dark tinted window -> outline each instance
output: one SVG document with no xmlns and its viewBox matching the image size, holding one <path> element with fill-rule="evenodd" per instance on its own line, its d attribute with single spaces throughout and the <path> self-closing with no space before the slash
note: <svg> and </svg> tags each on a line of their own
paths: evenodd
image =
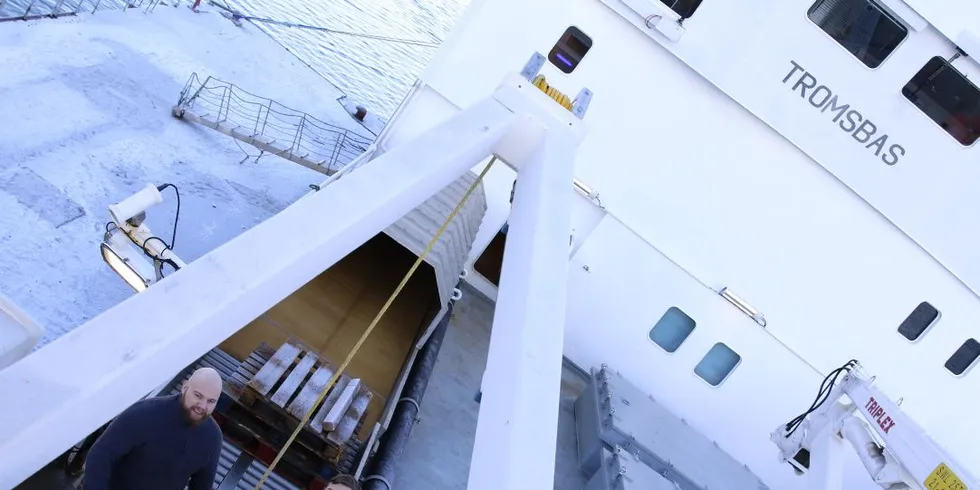
<svg viewBox="0 0 980 490">
<path fill-rule="evenodd" d="M 898 332 L 910 341 L 915 341 L 939 318 L 939 311 L 927 302 L 921 302 L 901 324 L 898 329 Z"/>
<path fill-rule="evenodd" d="M 683 19 L 691 17 L 698 8 L 702 2 L 702 0 L 661 0 L 661 2 L 669 7 Z"/>
<path fill-rule="evenodd" d="M 946 369 L 955 375 L 962 375 L 980 356 L 980 344 L 976 340 L 971 338 L 966 341 L 949 359 L 945 364 Z"/>
<path fill-rule="evenodd" d="M 895 19 L 876 3 L 871 0 L 817 0 L 808 11 L 808 18 L 867 66 L 875 69 L 891 54 L 908 33 L 907 28 Z"/>
<path fill-rule="evenodd" d="M 933 57 L 906 85 L 902 91 L 903 95 L 960 143 L 965 146 L 971 146 L 980 136 L 980 90 L 962 74 L 941 57 Z"/>
</svg>

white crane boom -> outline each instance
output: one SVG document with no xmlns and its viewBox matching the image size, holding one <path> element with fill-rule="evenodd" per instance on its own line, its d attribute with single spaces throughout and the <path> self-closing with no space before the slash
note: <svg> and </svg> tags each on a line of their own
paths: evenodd
<svg viewBox="0 0 980 490">
<path fill-rule="evenodd" d="M 980 490 L 980 482 L 963 468 L 894 402 L 873 385 L 873 378 L 869 378 L 862 372 L 858 363 L 852 360 L 826 377 L 817 398 L 810 409 L 788 423 L 780 425 L 771 435 L 772 441 L 779 447 L 783 459 L 801 471 L 808 471 L 809 490 L 840 490 L 843 440 L 848 441 L 875 482 L 886 490 Z"/>
</svg>

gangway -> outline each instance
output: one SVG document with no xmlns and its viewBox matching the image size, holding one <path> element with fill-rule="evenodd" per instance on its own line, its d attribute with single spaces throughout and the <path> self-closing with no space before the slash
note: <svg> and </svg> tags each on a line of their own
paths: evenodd
<svg viewBox="0 0 980 490">
<path fill-rule="evenodd" d="M 192 73 L 180 94 L 177 104 L 172 108 L 173 116 L 203 125 L 257 148 L 262 152 L 281 157 L 327 175 L 331 175 L 354 159 L 368 148 L 373 139 L 341 127 L 324 122 L 309 114 L 286 106 L 271 99 L 254 95 L 231 83 L 209 76 L 202 82 L 196 72 Z"/>
</svg>

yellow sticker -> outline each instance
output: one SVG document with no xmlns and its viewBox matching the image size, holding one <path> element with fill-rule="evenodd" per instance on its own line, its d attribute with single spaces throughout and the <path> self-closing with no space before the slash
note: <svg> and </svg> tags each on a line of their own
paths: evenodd
<svg viewBox="0 0 980 490">
<path fill-rule="evenodd" d="M 924 480 L 924 485 L 927 490 L 969 490 L 968 488 L 945 463 L 940 463 L 932 473 Z"/>
</svg>

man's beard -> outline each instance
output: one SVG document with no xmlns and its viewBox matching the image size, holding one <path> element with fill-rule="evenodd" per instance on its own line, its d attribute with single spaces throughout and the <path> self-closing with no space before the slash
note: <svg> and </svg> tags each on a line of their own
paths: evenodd
<svg viewBox="0 0 980 490">
<path fill-rule="evenodd" d="M 192 408 L 185 405 L 185 396 L 182 392 L 179 399 L 183 415 L 185 419 L 189 424 L 194 425 L 198 425 L 202 423 L 209 418 L 209 414 L 199 415 L 194 412 Z"/>
</svg>

